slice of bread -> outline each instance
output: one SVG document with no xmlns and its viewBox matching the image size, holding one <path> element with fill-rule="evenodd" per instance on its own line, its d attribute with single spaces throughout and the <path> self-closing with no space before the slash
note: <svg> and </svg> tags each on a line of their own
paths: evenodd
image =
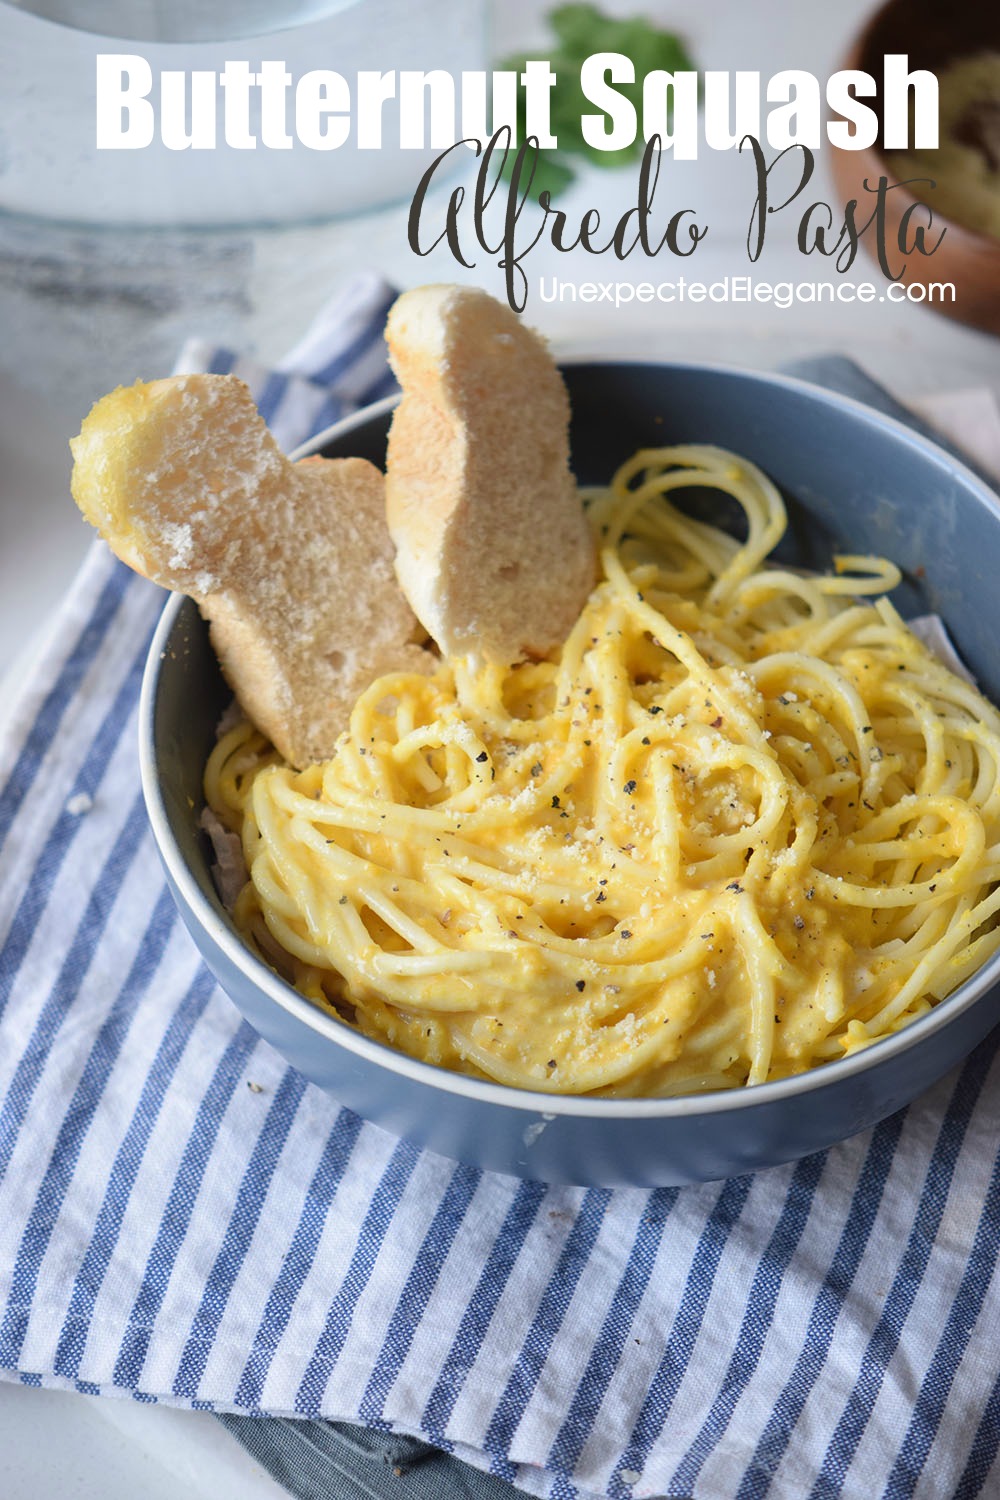
<svg viewBox="0 0 1000 1500">
<path fill-rule="evenodd" d="M 292 765 L 302 766 L 329 758 L 359 694 L 384 671 L 433 669 L 435 658 L 416 643 L 425 638 L 393 574 L 393 549 L 385 521 L 384 476 L 362 459 L 310 460 L 294 465 L 279 451 L 245 384 L 232 376 L 189 375 L 121 388 L 97 402 L 71 446 L 74 456 L 73 495 L 84 514 L 127 564 L 150 579 L 194 597 L 208 621 L 221 666 L 247 714 Z"/>
<path fill-rule="evenodd" d="M 386 480 L 387 513 L 400 585 L 418 617 L 445 654 L 508 664 L 525 656 L 542 656 L 565 641 L 594 583 L 594 544 L 569 465 L 569 402 L 563 381 L 544 343 L 511 310 L 480 290 L 430 285 L 404 293 L 390 311 L 386 333 L 391 363 L 404 392 L 390 431 Z"/>
</svg>

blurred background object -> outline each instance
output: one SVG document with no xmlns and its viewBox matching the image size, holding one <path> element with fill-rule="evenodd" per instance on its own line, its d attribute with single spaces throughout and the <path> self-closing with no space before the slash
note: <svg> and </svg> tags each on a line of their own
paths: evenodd
<svg viewBox="0 0 1000 1500">
<path fill-rule="evenodd" d="M 8 4 L 53 22 L 105 36 L 168 42 L 191 42 L 252 36 L 320 19 L 355 4 L 358 0 L 285 0 L 277 7 L 273 0 L 4 0 Z"/>
<path fill-rule="evenodd" d="M 684 39 L 668 26 L 654 24 L 643 16 L 617 18 L 582 0 L 548 11 L 548 34 L 543 45 L 528 55 L 521 51 L 500 60 L 499 67 L 523 74 L 532 56 L 545 55 L 556 78 L 549 97 L 550 129 L 559 147 L 540 150 L 532 185 L 532 194 L 548 189 L 553 199 L 565 191 L 575 178 L 575 165 L 582 157 L 594 166 L 611 169 L 632 163 L 638 166 L 646 145 L 640 130 L 630 146 L 608 152 L 590 145 L 582 130 L 582 118 L 591 108 L 581 85 L 581 70 L 588 56 L 616 51 L 632 61 L 635 81 L 615 84 L 618 91 L 641 115 L 646 74 L 661 70 L 672 75 L 679 71 L 696 71 L 697 65 L 686 49 Z M 528 135 L 526 89 L 521 85 L 518 100 L 518 138 Z M 665 110 L 667 130 L 673 129 L 673 100 L 668 98 Z"/>
<path fill-rule="evenodd" d="M 331 150 L 311 149 L 290 135 L 287 148 L 230 146 L 218 107 L 217 140 L 213 148 L 172 149 L 157 135 L 142 149 L 98 149 L 96 142 L 97 57 L 112 54 L 136 55 L 130 32 L 119 38 L 66 27 L 0 1 L 0 210 L 47 219 L 110 226 L 179 226 L 278 225 L 354 215 L 411 194 L 419 173 L 438 151 L 399 148 L 399 98 L 388 98 L 382 107 L 383 146 L 377 150 L 358 149 L 353 129 L 345 144 Z M 140 54 L 152 72 L 154 99 L 162 71 L 220 73 L 234 54 L 256 72 L 263 61 L 283 62 L 293 82 L 315 67 L 335 70 L 353 87 L 358 71 L 444 70 L 457 77 L 462 71 L 483 68 L 487 60 L 485 0 L 469 0 L 458 8 L 448 0 L 354 0 L 335 13 L 302 25 L 285 25 L 233 48 L 233 39 L 148 42 Z M 261 90 L 250 90 L 248 131 L 254 139 L 261 134 Z M 293 3 L 278 13 L 297 21 L 301 7 Z"/>
<path fill-rule="evenodd" d="M 302 290 L 313 295 L 309 313 L 337 277 L 335 221 L 355 231 L 362 218 L 406 199 L 438 150 L 400 148 L 398 99 L 386 100 L 383 111 L 384 148 L 360 151 L 352 137 L 335 151 L 312 150 L 297 139 L 286 149 L 236 149 L 221 139 L 213 150 L 171 150 L 157 137 L 146 149 L 99 150 L 95 144 L 96 60 L 101 53 L 134 51 L 135 42 L 63 26 L 0 0 L 0 328 L 0 368 L 21 388 L 66 401 L 79 416 L 111 385 L 169 371 L 182 341 L 192 331 L 224 344 L 253 342 L 252 314 L 259 301 L 288 319 Z M 155 79 L 163 69 L 220 71 L 234 55 L 256 69 L 265 60 L 281 60 L 293 80 L 317 66 L 335 69 L 351 82 L 362 69 L 480 70 L 487 62 L 486 0 L 455 7 L 447 0 L 353 0 L 346 4 L 304 2 L 269 7 L 272 21 L 283 23 L 323 11 L 321 18 L 247 42 L 159 42 L 142 46 Z M 128 37 L 173 15 L 181 31 L 199 7 L 215 26 L 245 8 L 235 0 L 91 5 L 59 2 L 39 9 L 73 11 L 79 24 L 113 13 L 132 17 Z M 252 91 L 249 129 L 260 133 L 260 90 Z M 261 265 L 267 266 L 264 291 L 254 281 Z M 252 3 L 245 12 L 263 21 L 265 10 Z"/>
<path fill-rule="evenodd" d="M 989 224 L 1000 225 L 1000 7 L 995 0 L 963 0 L 947 6 L 939 0 L 892 0 L 870 16 L 840 65 L 882 77 L 882 58 L 889 53 L 907 54 L 910 68 L 928 69 L 939 79 L 941 137 L 939 150 L 884 155 L 874 147 L 860 151 L 830 150 L 834 176 L 842 198 L 865 197 L 864 180 L 876 182 L 882 174 L 895 182 L 917 178 L 932 179 L 910 189 L 900 186 L 887 195 L 887 228 L 894 245 L 904 216 L 918 201 L 931 206 L 936 224 L 928 237 L 932 243 L 942 226 L 947 232 L 932 257 L 910 256 L 904 275 L 906 283 L 927 286 L 932 282 L 953 281 L 958 293 L 954 302 L 938 304 L 939 312 L 1000 334 L 1000 239 Z M 918 209 L 914 224 L 926 221 Z"/>
</svg>

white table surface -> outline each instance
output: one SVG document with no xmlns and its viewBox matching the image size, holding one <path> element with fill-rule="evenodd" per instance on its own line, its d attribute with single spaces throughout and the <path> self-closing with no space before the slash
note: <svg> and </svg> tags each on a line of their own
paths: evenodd
<svg viewBox="0 0 1000 1500">
<path fill-rule="evenodd" d="M 68 498 L 69 439 L 90 402 L 115 382 L 165 373 L 181 334 L 224 328 L 243 347 L 273 359 L 295 340 L 319 305 L 357 270 L 374 266 L 400 285 L 454 278 L 454 265 L 444 251 L 418 261 L 405 244 L 405 206 L 360 219 L 260 236 L 228 236 L 206 274 L 229 277 L 217 308 L 193 282 L 189 314 L 181 304 L 164 315 L 138 298 L 131 324 L 117 303 L 116 320 L 102 319 L 102 305 L 47 298 L 38 278 L 36 248 L 25 249 L 22 279 L 8 246 L 18 243 L 18 226 L 7 226 L 8 255 L 0 279 L 0 328 L 14 324 L 33 339 L 21 360 L 0 356 L 0 711 L 29 669 L 39 641 L 88 544 L 90 534 Z M 695 166 L 668 174 L 670 202 L 696 208 L 711 230 L 695 261 L 679 266 L 554 253 L 539 247 L 525 262 L 532 288 L 529 315 L 560 351 L 659 355 L 771 368 L 797 356 L 834 350 L 848 353 L 906 400 L 943 390 L 986 386 L 1000 394 L 1000 343 L 914 305 L 798 306 L 786 312 L 767 305 L 634 306 L 617 311 L 606 304 L 542 303 L 536 291 L 540 277 L 580 281 L 666 279 L 681 271 L 705 281 L 746 272 L 747 165 L 708 151 Z M 0 1384 L 0 1494 L 11 1500 L 58 1494 L 82 1500 L 236 1495 L 253 1500 L 283 1493 L 208 1415 Z M 777 71 L 780 67 L 805 67 L 822 78 L 832 71 L 868 6 L 865 0 L 842 0 L 838 6 L 743 0 L 676 1 L 647 7 L 685 32 L 699 66 Z M 627 206 L 635 174 L 587 171 L 562 205 L 571 213 L 596 205 L 615 217 Z M 835 273 L 799 255 L 786 226 L 771 243 L 756 274 L 772 280 L 836 280 Z M 538 0 L 504 4 L 497 26 L 499 52 L 540 40 Z M 483 257 L 474 277 L 501 295 L 500 273 Z M 641 8 L 639 0 L 606 0 L 605 8 L 626 14 Z M 819 195 L 836 202 L 820 153 Z M 868 263 L 858 262 L 853 279 L 876 279 Z M 65 261 L 66 241 L 53 240 Z"/>
</svg>

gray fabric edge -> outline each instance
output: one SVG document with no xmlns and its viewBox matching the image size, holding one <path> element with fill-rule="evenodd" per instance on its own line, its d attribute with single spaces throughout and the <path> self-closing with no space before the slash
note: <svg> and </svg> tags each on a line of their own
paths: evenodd
<svg viewBox="0 0 1000 1500">
<path fill-rule="evenodd" d="M 311 1419 L 263 1418 L 218 1412 L 217 1418 L 236 1441 L 280 1484 L 300 1500 L 532 1500 L 526 1493 L 496 1476 L 480 1470 L 416 1438 L 343 1423 Z"/>
</svg>

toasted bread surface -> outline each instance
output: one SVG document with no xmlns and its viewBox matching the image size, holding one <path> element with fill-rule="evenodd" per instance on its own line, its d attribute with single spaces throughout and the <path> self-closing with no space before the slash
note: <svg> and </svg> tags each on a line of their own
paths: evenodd
<svg viewBox="0 0 1000 1500">
<path fill-rule="evenodd" d="M 404 392 L 390 430 L 386 482 L 387 513 L 400 583 L 415 613 L 446 655 L 471 655 L 499 663 L 545 654 L 566 639 L 594 583 L 594 545 L 569 464 L 569 403 L 564 383 L 545 345 L 511 310 L 480 290 L 432 285 L 402 294 L 390 313 L 386 333 L 392 365 Z"/>
<path fill-rule="evenodd" d="M 435 658 L 417 644 L 423 635 L 393 576 L 393 547 L 386 527 L 383 476 L 362 459 L 322 460 L 293 465 L 277 448 L 244 384 L 231 376 L 190 375 L 119 389 L 96 404 L 73 443 L 73 493 L 81 509 L 123 560 L 147 577 L 193 597 L 207 618 L 221 666 L 248 715 L 294 766 L 328 758 L 360 692 L 386 670 L 432 670 Z"/>
</svg>

